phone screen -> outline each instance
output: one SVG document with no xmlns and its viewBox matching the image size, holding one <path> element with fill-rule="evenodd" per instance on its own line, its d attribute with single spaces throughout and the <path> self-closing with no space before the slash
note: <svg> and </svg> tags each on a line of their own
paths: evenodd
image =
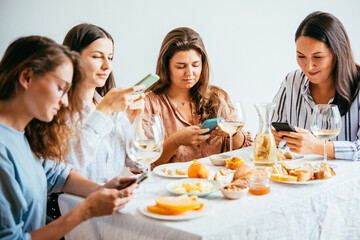
<svg viewBox="0 0 360 240">
<path fill-rule="evenodd" d="M 292 125 L 286 122 L 272 122 L 272 126 L 274 127 L 276 131 L 286 131 L 295 132 L 295 130 Z"/>
</svg>

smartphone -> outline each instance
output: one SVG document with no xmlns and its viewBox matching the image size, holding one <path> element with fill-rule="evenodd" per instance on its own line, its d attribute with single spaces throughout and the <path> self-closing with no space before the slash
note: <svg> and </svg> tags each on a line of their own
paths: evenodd
<svg viewBox="0 0 360 240">
<path fill-rule="evenodd" d="M 122 184 L 118 187 L 118 190 L 124 189 L 128 187 L 134 183 L 140 184 L 143 181 L 148 178 L 148 177 L 147 173 L 144 173 L 142 174 L 138 177 L 132 180 Z"/>
<path fill-rule="evenodd" d="M 272 122 L 272 126 L 276 129 L 275 130 L 279 132 L 280 131 L 284 131 L 295 132 L 295 131 L 294 127 L 290 124 L 286 122 Z"/>
<path fill-rule="evenodd" d="M 208 119 L 204 121 L 200 128 L 201 129 L 209 128 L 210 130 L 207 132 L 200 135 L 203 135 L 210 133 L 213 130 L 218 126 L 217 122 L 217 118 L 212 118 L 214 119 Z"/>
<path fill-rule="evenodd" d="M 131 93 L 132 94 L 137 94 L 143 92 L 157 81 L 159 80 L 159 76 L 155 74 L 149 73 L 148 75 L 134 85 L 134 86 L 141 85 L 145 85 L 145 88 L 141 90 Z"/>
</svg>

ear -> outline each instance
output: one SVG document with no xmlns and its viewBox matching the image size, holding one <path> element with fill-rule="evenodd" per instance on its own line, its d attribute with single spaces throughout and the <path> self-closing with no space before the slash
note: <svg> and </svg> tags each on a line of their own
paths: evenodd
<svg viewBox="0 0 360 240">
<path fill-rule="evenodd" d="M 31 68 L 30 67 L 22 70 L 19 75 L 19 82 L 21 86 L 25 89 L 28 89 L 32 81 L 33 76 L 33 72 Z"/>
</svg>

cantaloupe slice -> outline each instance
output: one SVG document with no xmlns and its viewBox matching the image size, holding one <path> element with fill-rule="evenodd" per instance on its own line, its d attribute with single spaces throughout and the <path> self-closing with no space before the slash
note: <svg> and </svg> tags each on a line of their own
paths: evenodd
<svg viewBox="0 0 360 240">
<path fill-rule="evenodd" d="M 172 198 L 172 199 L 164 197 L 159 197 L 155 199 L 156 203 L 159 207 L 177 212 L 182 212 L 190 210 L 195 210 L 193 209 L 199 208 L 199 203 L 197 200 L 193 200 L 190 198 Z"/>
<path fill-rule="evenodd" d="M 282 174 L 271 174 L 270 177 L 271 179 L 278 180 L 280 179 L 280 175 Z"/>
<path fill-rule="evenodd" d="M 282 181 L 296 182 L 298 179 L 296 176 L 284 175 L 279 175 L 279 180 Z"/>
<path fill-rule="evenodd" d="M 157 206 L 159 205 L 154 205 L 152 206 L 147 206 L 147 210 L 150 212 L 163 215 L 179 215 L 185 212 L 186 211 L 182 211 L 178 210 L 179 211 L 167 209 Z"/>
</svg>

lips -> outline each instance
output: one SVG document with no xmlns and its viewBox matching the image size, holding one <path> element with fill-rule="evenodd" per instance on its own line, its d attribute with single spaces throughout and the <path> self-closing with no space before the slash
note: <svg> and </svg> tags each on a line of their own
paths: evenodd
<svg viewBox="0 0 360 240">
<path fill-rule="evenodd" d="M 320 72 L 321 71 L 316 71 L 318 72 L 309 72 L 307 73 L 311 76 L 314 76 Z"/>
<path fill-rule="evenodd" d="M 96 74 L 97 76 L 103 79 L 107 79 L 108 78 L 108 74 Z"/>
</svg>

